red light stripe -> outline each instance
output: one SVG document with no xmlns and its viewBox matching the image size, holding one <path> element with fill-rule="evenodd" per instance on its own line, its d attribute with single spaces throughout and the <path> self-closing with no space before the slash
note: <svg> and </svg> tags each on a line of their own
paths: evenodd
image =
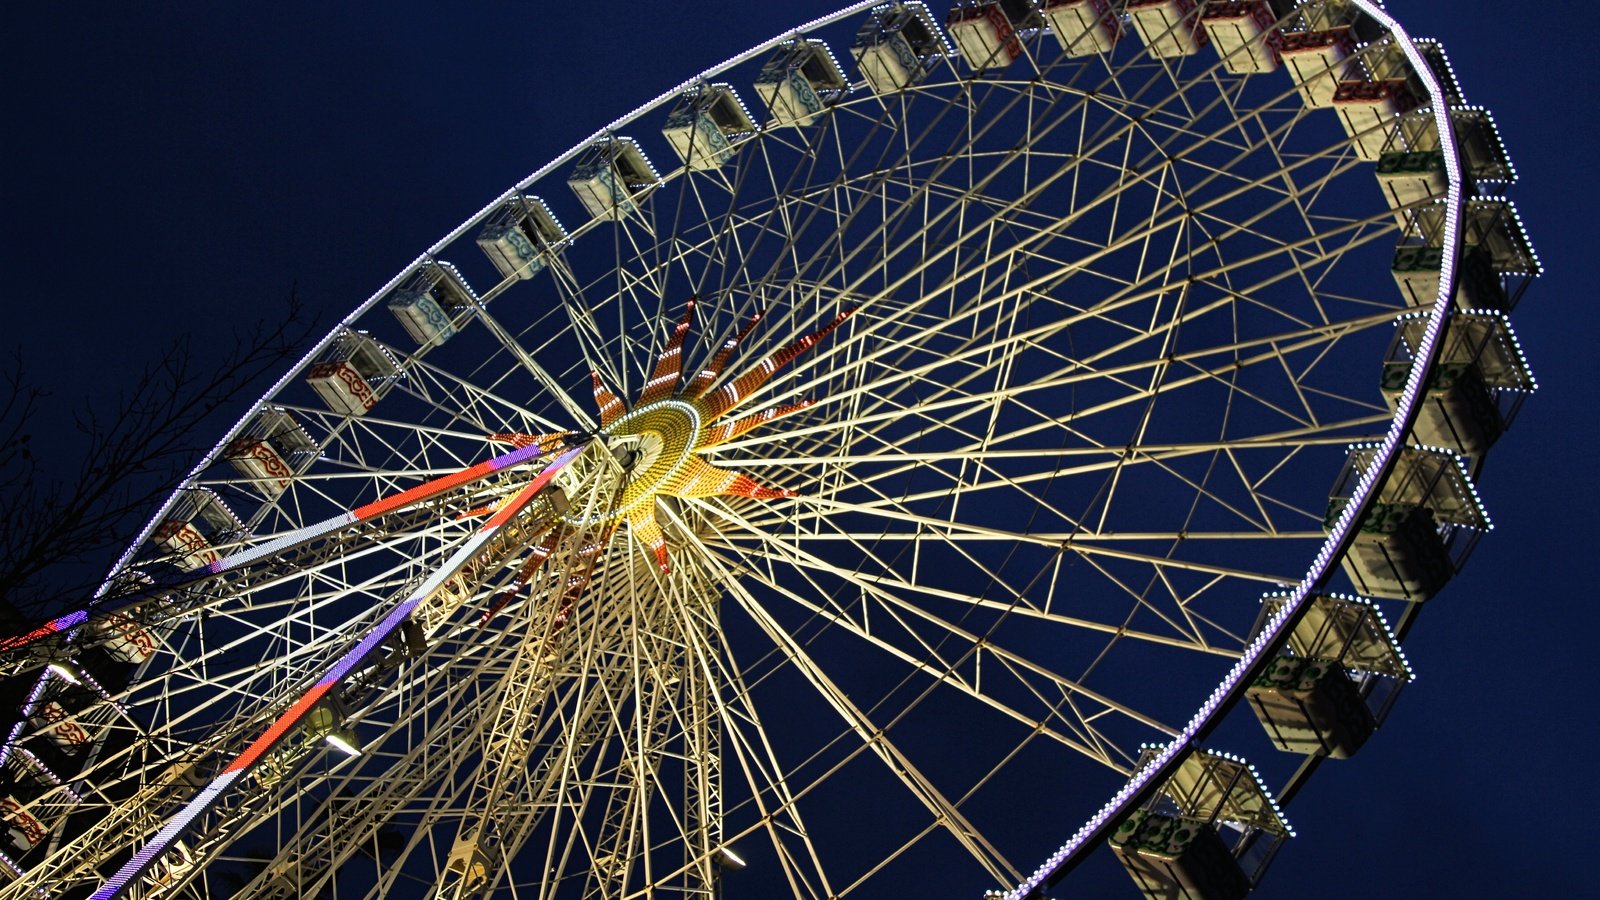
<svg viewBox="0 0 1600 900">
<path fill-rule="evenodd" d="M 385 514 L 436 493 L 494 472 L 493 459 L 473 465 L 466 469 L 414 487 L 392 496 L 381 499 L 357 508 L 352 512 L 358 521 Z"/>
<path fill-rule="evenodd" d="M 24 646 L 58 631 L 56 624 L 52 621 L 25 634 L 8 638 L 0 642 L 0 651 L 5 651 Z"/>
<path fill-rule="evenodd" d="M 224 769 L 223 773 L 246 770 L 264 754 L 317 703 L 334 684 L 323 683 L 314 686 L 288 709 L 255 741 L 232 763 Z"/>
</svg>

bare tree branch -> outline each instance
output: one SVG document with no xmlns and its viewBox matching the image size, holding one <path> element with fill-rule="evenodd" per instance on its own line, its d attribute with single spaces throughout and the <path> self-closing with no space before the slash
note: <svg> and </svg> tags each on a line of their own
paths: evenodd
<svg viewBox="0 0 1600 900">
<path fill-rule="evenodd" d="M 274 322 L 260 323 L 246 333 L 236 334 L 231 349 L 214 365 L 195 352 L 189 336 L 181 337 L 161 352 L 108 406 L 87 399 L 74 414 L 74 426 L 87 442 L 73 479 L 48 474 L 33 438 L 47 393 L 30 382 L 19 350 L 5 375 L 10 397 L 0 405 L 0 562 L 0 613 L 31 622 L 59 607 L 82 603 L 144 520 L 218 438 L 223 427 L 219 413 L 239 410 L 254 398 L 263 381 L 279 372 L 300 353 L 313 328 L 292 287 L 285 314 Z"/>
</svg>

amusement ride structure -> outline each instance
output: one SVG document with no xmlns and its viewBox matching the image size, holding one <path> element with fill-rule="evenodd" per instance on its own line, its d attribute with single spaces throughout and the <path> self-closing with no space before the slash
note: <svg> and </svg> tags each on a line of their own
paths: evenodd
<svg viewBox="0 0 1600 900">
<path fill-rule="evenodd" d="M 1413 676 L 1400 647 L 1414 619 L 1455 577 L 1490 521 L 1473 487 L 1485 457 L 1535 386 L 1508 317 L 1540 267 L 1504 190 L 1515 177 L 1489 111 L 1469 105 L 1439 44 L 1413 38 L 1373 0 L 959 0 L 947 11 L 916 2 L 860 3 L 749 49 L 624 116 L 495 198 L 351 312 L 227 432 L 135 539 L 99 593 L 0 645 L 8 727 L 0 747 L 0 900 L 33 897 L 1042 897 L 1090 851 L 1109 846 L 1147 897 L 1237 898 L 1254 887 L 1291 831 L 1288 803 L 1324 761 L 1349 766 Z"/>
</svg>

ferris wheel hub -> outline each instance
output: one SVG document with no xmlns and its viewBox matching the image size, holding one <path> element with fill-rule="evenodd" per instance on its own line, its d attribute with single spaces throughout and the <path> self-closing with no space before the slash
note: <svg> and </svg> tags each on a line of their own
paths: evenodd
<svg viewBox="0 0 1600 900">
<path fill-rule="evenodd" d="M 622 490 L 622 501 L 604 518 L 620 519 L 637 509 L 653 503 L 656 495 L 671 491 L 675 479 L 684 469 L 694 449 L 701 443 L 702 417 L 692 404 L 678 400 L 663 400 L 639 408 L 624 415 L 599 431 L 614 451 L 622 450 L 631 456 L 626 465 L 628 479 Z"/>
</svg>

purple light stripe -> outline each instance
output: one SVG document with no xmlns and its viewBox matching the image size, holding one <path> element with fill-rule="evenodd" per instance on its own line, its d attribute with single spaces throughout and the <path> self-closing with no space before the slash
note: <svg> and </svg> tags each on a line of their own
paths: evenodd
<svg viewBox="0 0 1600 900">
<path fill-rule="evenodd" d="M 1058 880 L 1068 862 L 1097 844 L 1113 820 L 1124 814 L 1151 790 L 1156 779 L 1169 774 L 1180 754 L 1195 744 L 1214 724 L 1214 715 L 1238 693 L 1247 675 L 1263 660 L 1267 648 L 1278 644 L 1314 592 L 1326 580 L 1345 551 L 1358 516 L 1368 508 L 1383 477 L 1387 475 L 1417 415 L 1424 375 L 1433 369 L 1439 353 L 1439 339 L 1454 307 L 1455 255 L 1446 253 L 1440 272 L 1440 286 L 1428 324 L 1418 344 L 1416 359 L 1426 364 L 1414 365 L 1397 403 L 1397 412 L 1367 471 L 1361 476 L 1346 508 L 1338 518 L 1304 578 L 1184 728 L 1148 765 L 1136 772 L 1114 796 L 1062 846 L 1017 887 L 1005 895 L 1006 900 L 1042 896 L 1043 887 Z M 1430 95 L 1435 126 L 1444 150 L 1449 185 L 1446 206 L 1443 246 L 1460 247 L 1460 213 L 1463 203 L 1460 161 L 1447 105 L 1433 73 L 1402 27 L 1371 0 L 1353 0 L 1356 7 L 1390 31 Z"/>
<path fill-rule="evenodd" d="M 379 645 L 430 595 L 459 571 L 491 540 L 501 527 L 526 506 L 549 484 L 553 477 L 585 448 L 581 444 L 562 453 L 521 490 L 403 602 L 395 607 L 371 632 L 342 656 L 259 737 L 158 831 L 156 835 L 93 894 L 91 900 L 112 900 L 166 853 L 173 841 L 199 816 L 218 800 L 225 790 L 275 745 L 330 691 Z"/>
<path fill-rule="evenodd" d="M 176 815 L 163 826 L 146 846 L 137 852 L 119 870 L 91 895 L 91 900 L 111 900 L 121 894 L 137 876 L 157 861 L 171 843 L 193 820 L 220 797 L 242 773 L 237 771 L 222 773 L 200 792 Z"/>
</svg>

